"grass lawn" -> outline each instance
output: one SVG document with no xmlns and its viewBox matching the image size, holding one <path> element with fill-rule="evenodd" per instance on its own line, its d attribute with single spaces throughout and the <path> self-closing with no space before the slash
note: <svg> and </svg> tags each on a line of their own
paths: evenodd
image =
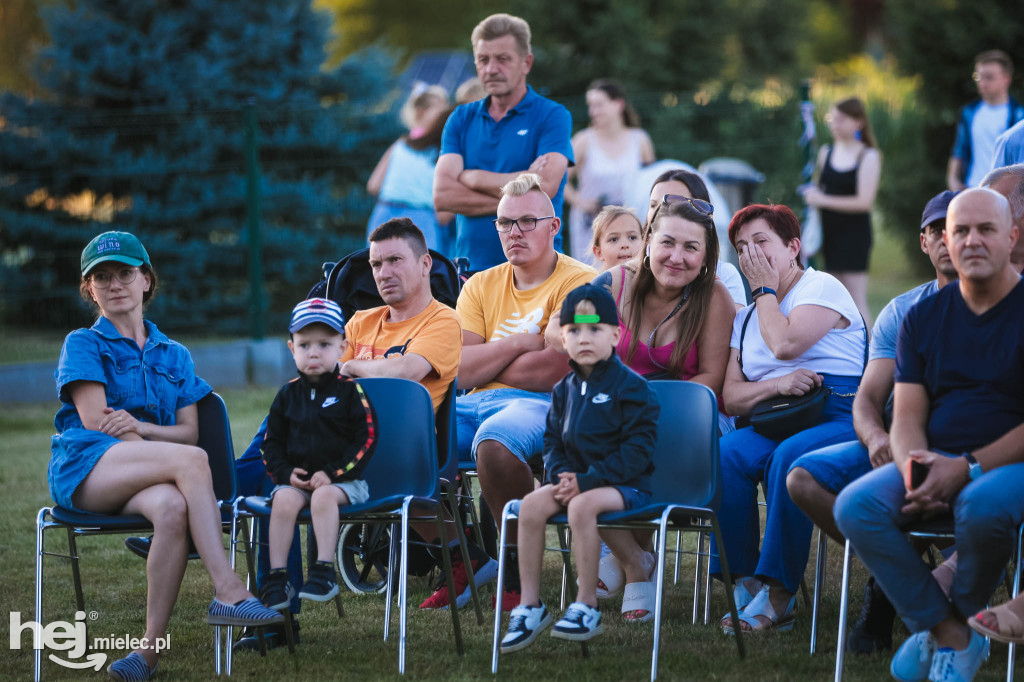
<svg viewBox="0 0 1024 682">
<path fill-rule="evenodd" d="M 740 661 L 733 641 L 716 628 L 690 625 L 693 561 L 684 556 L 681 584 L 668 590 L 662 637 L 660 669 L 662 679 L 695 680 L 819 680 L 831 678 L 834 661 L 841 551 L 834 543 L 830 550 L 818 655 L 809 657 L 810 609 L 799 601 L 795 631 L 748 638 L 748 658 Z M 392 640 L 381 642 L 384 597 L 343 593 L 347 617 L 340 623 L 331 603 L 306 609 L 301 617 L 302 641 L 295 658 L 278 649 L 262 660 L 256 654 L 241 654 L 235 659 L 234 677 L 245 680 L 397 678 L 397 620 Z M 20 611 L 22 623 L 33 618 L 34 517 L 39 507 L 51 504 L 46 486 L 47 440 L 52 431 L 53 403 L 7 407 L 0 415 L 0 459 L 0 491 L 9 511 L 0 518 L 0 599 L 4 611 Z M 519 680 L 556 679 L 646 680 L 653 624 L 626 626 L 617 617 L 618 603 L 606 602 L 605 634 L 593 642 L 590 659 L 582 659 L 578 646 L 544 637 L 525 652 L 506 656 L 501 661 L 501 678 Z M 90 625 L 89 636 L 141 636 L 144 622 L 145 578 L 142 562 L 123 548 L 121 536 L 80 539 L 87 609 L 97 613 Z M 485 609 L 485 624 L 477 625 L 470 609 L 461 611 L 467 650 L 463 660 L 455 656 L 448 612 L 418 612 L 415 607 L 429 592 L 427 578 L 411 578 L 407 673 L 415 679 L 490 679 L 491 612 Z M 171 646 L 160 665 L 161 680 L 197 680 L 213 678 L 211 629 L 203 622 L 204 610 L 211 597 L 211 585 L 199 562 L 189 566 L 174 616 L 170 622 Z M 237 453 L 241 452 L 264 414 L 275 391 L 268 389 L 224 392 L 231 416 Z M 73 620 L 74 602 L 69 567 L 62 559 L 46 558 L 47 592 L 43 620 Z M 32 653 L 27 635 L 20 651 L 0 646 L 0 678 L 27 679 L 32 673 Z M 888 678 L 888 656 L 847 659 L 847 680 L 875 680 Z M 558 606 L 559 558 L 548 552 L 544 594 L 545 602 Z M 1004 678 L 1006 646 L 993 643 L 991 660 L 976 679 L 993 681 Z M 71 671 L 44 660 L 46 679 L 100 679 L 95 671 Z M 726 609 L 722 587 L 716 587 L 711 611 L 715 622 Z M 855 616 L 865 572 L 857 565 L 851 620 Z M 61 533 L 51 532 L 46 547 L 61 552 L 67 545 Z M 1005 599 L 1001 589 L 994 601 Z M 906 634 L 898 625 L 897 638 Z M 811 566 L 806 580 L 813 581 Z"/>
</svg>

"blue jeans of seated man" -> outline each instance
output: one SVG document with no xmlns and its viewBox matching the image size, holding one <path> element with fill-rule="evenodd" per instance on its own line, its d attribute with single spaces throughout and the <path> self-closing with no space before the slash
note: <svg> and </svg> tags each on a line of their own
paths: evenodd
<svg viewBox="0 0 1024 682">
<path fill-rule="evenodd" d="M 818 485 L 831 494 L 836 495 L 850 483 L 871 471 L 872 467 L 867 449 L 857 439 L 819 449 L 802 456 L 794 462 L 790 469 L 803 468 L 812 476 Z"/>
<path fill-rule="evenodd" d="M 953 504 L 958 565 L 948 600 L 931 574 L 931 570 L 898 527 L 907 519 L 901 512 L 906 493 L 903 475 L 893 462 L 873 471 L 849 485 L 837 498 L 834 509 L 837 525 L 888 597 L 911 632 L 927 631 L 955 612 L 966 618 L 983 609 L 997 586 L 1015 545 L 1017 530 L 1024 517 L 1024 464 L 1007 465 L 987 472 L 961 490 Z"/>
<path fill-rule="evenodd" d="M 820 423 L 779 442 L 756 433 L 751 426 L 724 435 L 720 440 L 722 496 L 718 517 L 722 538 L 712 537 L 711 573 L 720 575 L 719 548 L 724 548 L 732 575 L 778 580 L 789 593 L 795 593 L 805 570 L 813 526 L 810 520 L 792 501 L 786 487 L 786 477 L 791 466 L 799 457 L 813 450 L 857 438 L 852 423 L 852 398 L 829 395 L 827 399 Z M 861 377 L 824 375 L 824 384 L 840 393 L 854 393 Z M 761 543 L 757 487 L 762 480 L 765 484 L 767 517 L 763 539 Z"/>
<path fill-rule="evenodd" d="M 477 448 L 483 440 L 493 440 L 501 444 L 524 462 L 542 453 L 547 413 L 551 402 L 550 394 L 510 388 L 499 388 L 461 396 L 456 399 L 456 419 L 458 452 L 460 461 L 475 461 Z"/>
<path fill-rule="evenodd" d="M 261 424 L 257 433 L 241 457 L 236 460 L 236 474 L 239 494 L 245 496 L 269 496 L 274 485 L 267 473 L 262 460 L 261 448 L 266 435 L 267 417 Z M 304 578 L 301 551 L 300 534 L 297 526 L 287 560 L 288 575 L 297 595 L 304 583 Z M 265 577 L 270 572 L 269 551 L 262 543 L 257 549 L 257 568 L 256 585 L 261 586 Z M 265 544 L 269 531 L 269 519 L 258 516 L 255 531 Z M 317 555 L 317 547 L 314 534 L 309 532 L 307 538 L 307 552 L 312 562 Z M 296 614 L 301 611 L 301 602 L 297 596 L 291 601 L 290 611 Z"/>
</svg>

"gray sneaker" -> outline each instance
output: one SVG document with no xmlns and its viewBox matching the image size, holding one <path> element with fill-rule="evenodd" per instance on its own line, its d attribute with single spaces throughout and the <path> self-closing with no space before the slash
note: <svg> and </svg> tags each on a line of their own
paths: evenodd
<svg viewBox="0 0 1024 682">
<path fill-rule="evenodd" d="M 574 641 L 586 641 L 603 632 L 601 621 L 601 611 L 581 602 L 574 602 L 569 607 L 563 617 L 555 625 L 552 631 L 552 637 Z"/>
</svg>

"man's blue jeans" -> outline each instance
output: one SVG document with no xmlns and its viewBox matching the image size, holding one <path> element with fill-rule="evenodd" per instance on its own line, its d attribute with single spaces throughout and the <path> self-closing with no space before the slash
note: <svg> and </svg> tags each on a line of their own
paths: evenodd
<svg viewBox="0 0 1024 682">
<path fill-rule="evenodd" d="M 851 416 L 853 398 L 830 395 L 827 399 L 821 423 L 780 442 L 757 434 L 750 426 L 723 435 L 720 441 L 722 499 L 718 517 L 722 538 L 713 538 L 710 566 L 711 574 L 720 574 L 719 548 L 724 548 L 733 576 L 749 576 L 780 581 L 788 592 L 795 593 L 806 568 L 813 525 L 809 518 L 793 503 L 786 487 L 786 478 L 792 463 L 805 453 L 830 445 L 856 439 Z M 824 383 L 842 393 L 851 393 L 856 390 L 860 377 L 826 376 Z M 760 542 L 760 519 L 757 501 L 757 486 L 763 480 L 765 484 L 767 516 L 763 542 Z"/>
<path fill-rule="evenodd" d="M 893 604 L 910 631 L 914 633 L 930 629 L 955 612 L 966 618 L 983 609 L 998 584 L 1012 552 L 1017 530 L 1024 517 L 1024 464 L 1013 464 L 989 471 L 963 488 L 953 503 L 958 564 L 948 600 L 932 575 L 930 569 L 898 527 L 906 520 L 900 510 L 905 503 L 906 490 L 902 473 L 893 462 L 873 471 L 850 484 L 839 494 L 834 509 L 837 525 Z"/>
</svg>

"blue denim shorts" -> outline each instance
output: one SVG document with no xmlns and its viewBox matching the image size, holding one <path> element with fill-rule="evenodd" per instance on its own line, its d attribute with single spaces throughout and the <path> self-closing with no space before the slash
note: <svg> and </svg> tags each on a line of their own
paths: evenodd
<svg viewBox="0 0 1024 682">
<path fill-rule="evenodd" d="M 628 511 L 641 508 L 647 505 L 651 498 L 651 493 L 627 486 L 617 485 L 612 486 L 619 492 L 623 499 L 624 503 L 624 510 Z"/>
<path fill-rule="evenodd" d="M 542 453 L 547 414 L 550 406 L 550 394 L 507 388 L 500 388 L 459 396 L 456 401 L 457 440 L 460 461 L 476 460 L 476 449 L 482 441 L 489 440 L 497 441 L 525 463 Z"/>
<path fill-rule="evenodd" d="M 814 450 L 798 458 L 790 467 L 790 471 L 797 467 L 805 469 L 821 487 L 833 494 L 837 494 L 850 483 L 872 470 L 867 450 L 859 441 L 849 441 Z"/>
</svg>

